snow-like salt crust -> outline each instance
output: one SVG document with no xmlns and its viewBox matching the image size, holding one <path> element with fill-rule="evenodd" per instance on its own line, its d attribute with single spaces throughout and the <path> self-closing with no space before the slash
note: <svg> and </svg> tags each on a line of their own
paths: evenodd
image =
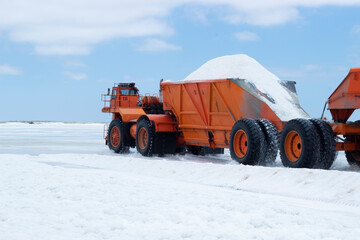
<svg viewBox="0 0 360 240">
<path fill-rule="evenodd" d="M 280 82 L 280 79 L 275 75 L 266 69 L 254 59 L 244 54 L 240 54 L 236 55 L 231 55 L 219 57 L 208 61 L 195 71 L 185 78 L 185 80 L 198 80 L 213 79 L 236 78 L 243 79 L 254 84 L 260 91 L 272 97 L 276 101 L 273 103 L 264 97 L 261 97 L 264 102 L 275 112 L 282 121 L 287 121 L 296 118 L 309 118 L 309 116 L 300 108 L 294 102 L 290 94 Z"/>
<path fill-rule="evenodd" d="M 167 155 L 163 157 L 144 157 L 133 151 L 128 154 L 115 154 L 106 147 L 102 138 L 103 124 L 75 124 L 47 123 L 30 125 L 22 123 L 0 123 L 0 239 L 9 240 L 47 239 L 56 240 L 72 239 L 87 240 L 123 239 L 144 240 L 224 239 L 229 240 L 249 239 L 284 240 L 325 240 L 336 239 L 357 240 L 360 235 L 360 186 L 360 170 L 348 166 L 342 153 L 331 170 L 303 169 L 291 169 L 282 167 L 278 158 L 274 167 L 246 166 L 240 165 L 231 160 L 227 150 L 225 155 L 197 157 L 190 155 Z M 26 147 L 25 140 L 30 147 Z"/>
</svg>

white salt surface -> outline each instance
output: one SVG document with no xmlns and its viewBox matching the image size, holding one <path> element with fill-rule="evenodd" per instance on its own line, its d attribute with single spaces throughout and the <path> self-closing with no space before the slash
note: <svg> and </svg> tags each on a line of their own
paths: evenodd
<svg viewBox="0 0 360 240">
<path fill-rule="evenodd" d="M 309 116 L 294 102 L 290 92 L 286 90 L 284 86 L 280 84 L 280 79 L 275 75 L 266 69 L 254 59 L 244 54 L 237 55 L 231 55 L 219 57 L 208 61 L 195 71 L 185 78 L 185 80 L 204 80 L 213 79 L 236 78 L 243 79 L 255 85 L 259 91 L 272 97 L 276 101 L 273 103 L 263 96 L 261 100 L 265 102 L 278 116 L 283 121 L 288 121 L 295 118 L 309 118 Z"/>
<path fill-rule="evenodd" d="M 45 123 L 32 125 L 21 123 L 2 123 L 0 129 L 0 239 L 9 240 L 47 239 L 56 240 L 72 239 L 87 240 L 123 239 L 138 240 L 155 240 L 214 239 L 235 240 L 244 239 L 285 240 L 291 239 L 308 240 L 358 240 L 360 235 L 360 169 L 348 167 L 343 154 L 340 155 L 331 170 L 303 169 L 291 169 L 282 167 L 278 159 L 273 167 L 246 166 L 240 165 L 231 160 L 228 151 L 223 155 L 212 157 L 205 157 L 170 155 L 159 157 L 146 158 L 133 151 L 127 154 L 115 154 L 103 145 L 102 132 L 103 124 L 79 124 Z M 16 134 L 5 148 L 3 145 L 12 134 Z M 26 142 L 30 144 L 30 148 L 22 147 Z"/>
</svg>

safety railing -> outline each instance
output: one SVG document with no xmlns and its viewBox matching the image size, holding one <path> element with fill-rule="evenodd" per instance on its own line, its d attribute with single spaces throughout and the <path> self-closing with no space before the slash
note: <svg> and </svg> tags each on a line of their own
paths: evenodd
<svg viewBox="0 0 360 240">
<path fill-rule="evenodd" d="M 104 104 L 103 108 L 104 107 L 108 107 L 107 108 L 118 106 L 119 106 L 121 100 L 116 99 L 115 96 L 117 95 L 109 94 L 101 94 L 101 100 Z M 156 94 L 151 94 L 147 93 L 143 95 L 138 95 L 138 106 L 142 106 L 141 99 L 144 97 L 158 97 L 159 95 L 155 93 Z M 111 100 L 114 100 L 114 106 L 111 106 Z"/>
<path fill-rule="evenodd" d="M 113 95 L 115 98 L 115 95 L 109 94 L 102 94 L 101 97 L 101 101 L 104 102 L 104 107 L 110 107 L 110 104 L 112 97 L 113 99 Z"/>
</svg>

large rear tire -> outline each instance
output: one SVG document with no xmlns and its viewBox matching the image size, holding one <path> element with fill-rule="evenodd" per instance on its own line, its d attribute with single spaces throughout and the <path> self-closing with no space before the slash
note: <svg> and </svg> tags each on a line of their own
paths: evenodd
<svg viewBox="0 0 360 240">
<path fill-rule="evenodd" d="M 345 151 L 345 155 L 348 162 L 350 166 L 356 166 L 360 167 L 360 151 Z M 349 136 L 345 136 L 346 141 L 350 141 L 353 142 L 355 141 L 357 137 L 358 136 L 351 135 Z M 358 120 L 353 123 L 356 126 L 360 126 L 360 120 Z M 358 139 L 356 140 L 358 141 L 360 140 Z"/>
<path fill-rule="evenodd" d="M 108 147 L 116 153 L 122 153 L 127 151 L 129 147 L 125 147 L 124 142 L 124 133 L 123 122 L 119 119 L 114 119 L 110 124 L 109 126 L 107 138 L 108 140 Z"/>
<path fill-rule="evenodd" d="M 141 119 L 137 126 L 136 135 L 136 145 L 137 151 L 143 155 L 144 156 L 152 156 L 154 147 L 153 145 L 154 143 L 154 132 L 153 128 L 150 123 L 147 119 Z"/>
<path fill-rule="evenodd" d="M 346 158 L 349 164 L 349 165 L 354 166 L 360 167 L 360 151 L 345 151 Z"/>
<path fill-rule="evenodd" d="M 318 160 L 317 160 L 320 156 L 319 138 L 315 128 L 311 121 L 304 119 L 293 119 L 288 122 L 284 127 L 281 133 L 280 142 L 280 154 L 283 165 L 287 167 L 298 168 L 312 168 Z"/>
<path fill-rule="evenodd" d="M 242 164 L 251 165 L 255 165 L 259 163 L 264 156 L 263 151 L 264 137 L 260 128 L 256 121 L 251 119 L 243 119 L 236 122 L 233 127 L 231 131 L 230 138 L 230 152 L 232 159 L 233 159 Z"/>
<path fill-rule="evenodd" d="M 330 125 L 326 121 L 319 119 L 311 119 L 310 121 L 312 122 L 316 129 L 319 136 L 320 142 L 320 156 L 318 160 L 313 167 L 314 168 L 325 169 L 329 169 L 333 163 L 335 159 L 336 155 L 336 146 L 335 135 Z"/>
<path fill-rule="evenodd" d="M 265 142 L 264 147 L 265 155 L 263 159 L 264 160 L 259 163 L 261 165 L 265 165 L 272 164 L 275 162 L 278 152 L 278 137 L 279 133 L 277 129 L 275 127 L 269 120 L 265 119 L 260 119 L 255 121 L 257 122 L 257 123 L 260 127 L 264 135 Z"/>
</svg>

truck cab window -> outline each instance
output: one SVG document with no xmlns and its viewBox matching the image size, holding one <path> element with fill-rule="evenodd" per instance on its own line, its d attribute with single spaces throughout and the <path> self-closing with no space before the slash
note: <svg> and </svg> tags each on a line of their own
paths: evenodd
<svg viewBox="0 0 360 240">
<path fill-rule="evenodd" d="M 116 89 L 113 89 L 112 92 L 111 99 L 115 99 L 116 93 Z"/>
<path fill-rule="evenodd" d="M 121 95 L 135 95 L 135 90 L 133 89 L 121 89 Z"/>
<path fill-rule="evenodd" d="M 129 89 L 121 89 L 121 95 L 129 95 Z"/>
</svg>

